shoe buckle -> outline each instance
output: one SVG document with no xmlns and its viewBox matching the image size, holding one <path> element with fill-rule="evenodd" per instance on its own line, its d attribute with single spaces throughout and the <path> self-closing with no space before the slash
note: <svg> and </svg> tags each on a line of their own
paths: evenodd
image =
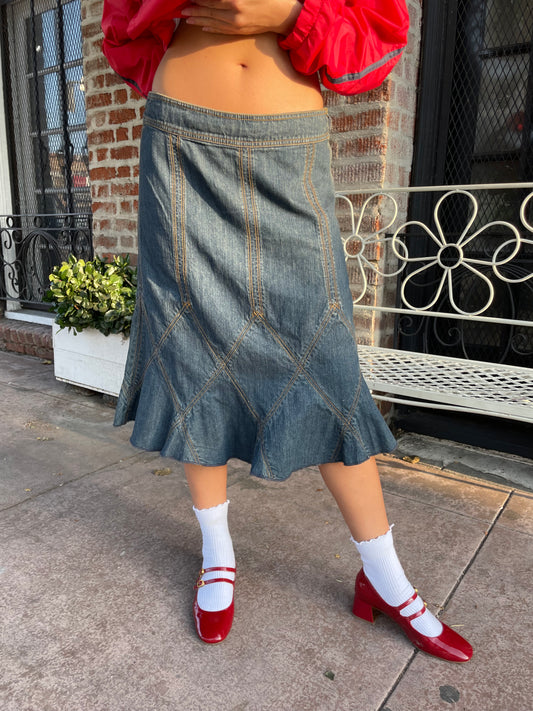
<svg viewBox="0 0 533 711">
<path fill-rule="evenodd" d="M 194 587 L 197 589 L 205 585 L 206 584 L 202 577 L 205 572 L 206 571 L 202 568 L 199 573 L 198 578 L 196 582 Z"/>
</svg>

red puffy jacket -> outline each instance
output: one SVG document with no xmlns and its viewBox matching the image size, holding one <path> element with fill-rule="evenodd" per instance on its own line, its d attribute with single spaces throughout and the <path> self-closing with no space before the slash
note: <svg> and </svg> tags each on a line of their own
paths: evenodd
<svg viewBox="0 0 533 711">
<path fill-rule="evenodd" d="M 289 36 L 279 38 L 280 47 L 287 51 L 296 70 L 304 74 L 319 72 L 324 86 L 338 93 L 349 95 L 365 92 L 380 85 L 398 60 L 406 44 L 409 21 L 405 0 L 302 0 L 304 5 Z M 188 4 L 188 0 L 104 0 L 102 28 L 104 34 L 103 51 L 113 69 L 130 85 L 145 97 L 150 90 L 155 72 L 172 38 L 175 28 L 174 18 L 179 17 L 181 8 Z"/>
</svg>

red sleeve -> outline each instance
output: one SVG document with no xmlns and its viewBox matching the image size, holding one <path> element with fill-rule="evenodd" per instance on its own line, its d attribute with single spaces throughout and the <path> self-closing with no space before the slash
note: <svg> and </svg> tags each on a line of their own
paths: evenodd
<svg viewBox="0 0 533 711">
<path fill-rule="evenodd" d="M 367 91 L 380 85 L 399 59 L 407 40 L 409 21 L 405 0 L 306 0 L 293 30 L 286 38 L 280 39 L 280 46 L 287 51 L 296 70 L 304 74 L 311 74 L 318 71 L 325 87 L 341 94 L 355 94 Z"/>
<path fill-rule="evenodd" d="M 136 0 L 104 0 L 103 12 L 101 25 L 104 35 L 102 50 L 110 65 L 123 80 L 145 97 L 150 90 L 155 72 L 169 44 L 175 29 L 175 23 L 172 18 L 178 16 L 180 12 L 175 8 L 185 3 L 166 0 L 149 0 L 143 3 Z"/>
</svg>

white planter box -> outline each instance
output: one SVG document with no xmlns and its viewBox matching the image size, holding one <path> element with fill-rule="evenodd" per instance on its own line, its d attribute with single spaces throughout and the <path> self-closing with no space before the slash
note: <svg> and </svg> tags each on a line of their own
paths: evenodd
<svg viewBox="0 0 533 711">
<path fill-rule="evenodd" d="M 112 334 L 105 336 L 95 329 L 87 329 L 76 335 L 67 329 L 61 329 L 55 323 L 53 329 L 54 369 L 55 377 L 59 380 L 115 396 L 119 393 L 124 373 L 126 358 L 128 350 L 129 339 L 124 339 L 121 334 Z"/>
</svg>

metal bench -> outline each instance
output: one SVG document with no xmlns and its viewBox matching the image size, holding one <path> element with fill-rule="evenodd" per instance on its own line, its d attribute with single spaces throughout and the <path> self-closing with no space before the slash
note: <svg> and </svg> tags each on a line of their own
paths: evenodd
<svg viewBox="0 0 533 711">
<path fill-rule="evenodd" d="M 533 183 L 495 185 L 445 186 L 373 191 L 357 189 L 337 193 L 340 203 L 349 206 L 347 231 L 343 237 L 345 253 L 354 290 L 354 315 L 360 333 L 359 322 L 373 324 L 368 338 L 363 334 L 358 348 L 362 371 L 376 400 L 487 415 L 533 423 Z M 470 358 L 469 339 L 475 331 L 495 332 L 498 345 L 496 363 Z M 414 192 L 434 195 L 430 218 L 426 221 L 401 219 Z M 464 229 L 453 237 L 444 230 L 445 214 L 455 199 L 466 219 Z M 400 341 L 417 334 L 426 348 L 432 337 L 441 353 L 407 350 L 398 347 Z M 496 210 L 503 210 L 506 219 L 480 219 L 480 203 L 492 217 Z M 472 283 L 479 279 L 480 289 L 472 295 Z"/>
</svg>

